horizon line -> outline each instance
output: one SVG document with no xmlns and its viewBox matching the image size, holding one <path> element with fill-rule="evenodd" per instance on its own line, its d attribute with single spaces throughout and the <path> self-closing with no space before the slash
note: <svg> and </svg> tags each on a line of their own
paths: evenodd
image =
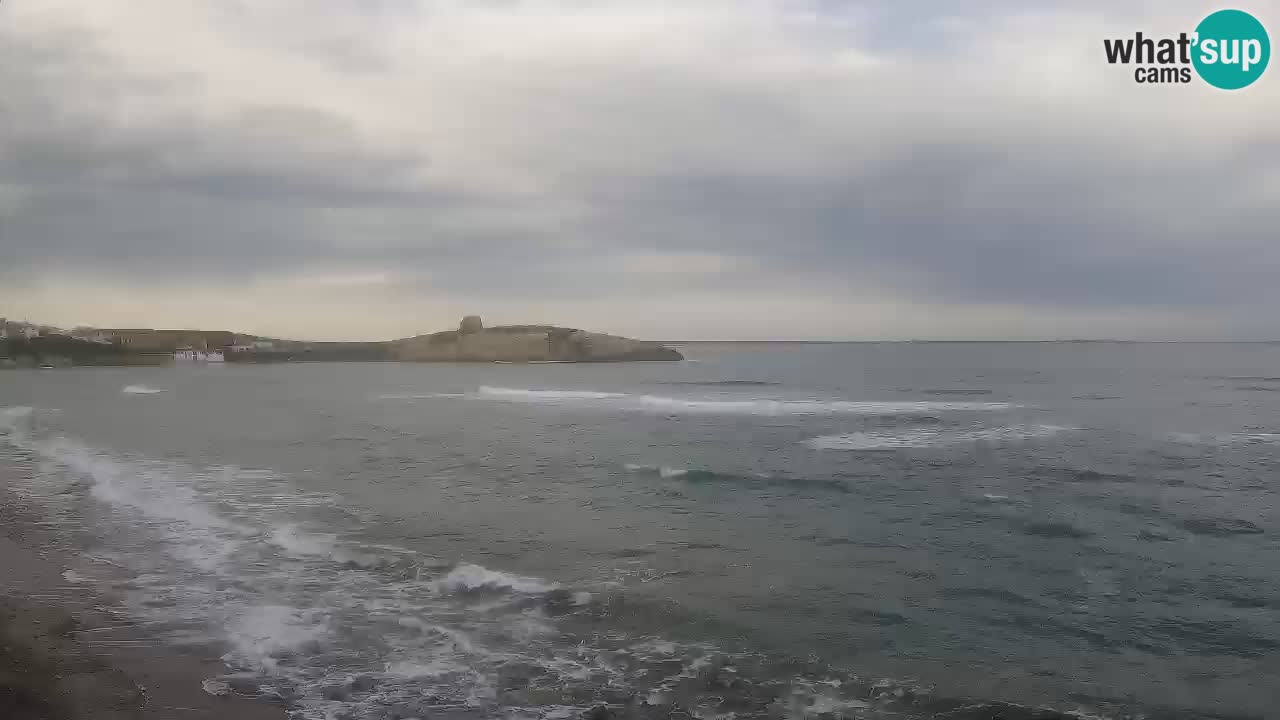
<svg viewBox="0 0 1280 720">
<path fill-rule="evenodd" d="M 1246 340 L 1166 339 L 1124 339 L 1110 338 L 1104 339 L 1082 338 L 1050 339 L 986 339 L 976 338 L 954 339 L 920 339 L 746 339 L 718 340 L 672 339 L 651 341 L 670 344 L 883 344 L 891 343 L 902 344 L 986 343 L 1057 344 L 1280 344 L 1280 339 Z"/>
</svg>

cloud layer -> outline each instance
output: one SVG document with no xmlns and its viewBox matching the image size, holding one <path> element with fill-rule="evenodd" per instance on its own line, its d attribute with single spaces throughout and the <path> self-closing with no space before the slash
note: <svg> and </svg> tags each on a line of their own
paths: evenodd
<svg viewBox="0 0 1280 720">
<path fill-rule="evenodd" d="M 923 5 L 908 14 L 889 3 L 855 5 L 791 0 L 609 1 L 254 0 L 46 0 L 0 5 L 0 314 L 69 323 L 222 327 L 313 338 L 378 339 L 438 329 L 473 311 L 493 322 L 547 321 L 648 336 L 726 338 L 1097 337 L 1250 339 L 1278 337 L 1275 228 L 1280 217 L 1280 105 L 1274 71 L 1246 91 L 1225 93 L 1202 86 L 1141 86 L 1102 59 L 1101 38 L 1188 30 L 1210 9 L 1193 3 L 1136 4 L 1120 10 L 1103 3 Z"/>
</svg>

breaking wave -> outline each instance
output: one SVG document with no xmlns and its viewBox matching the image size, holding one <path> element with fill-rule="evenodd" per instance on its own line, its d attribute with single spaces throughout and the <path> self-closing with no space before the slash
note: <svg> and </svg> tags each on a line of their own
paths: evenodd
<svg viewBox="0 0 1280 720">
<path fill-rule="evenodd" d="M 634 474 L 654 476 L 664 479 L 675 479 L 691 483 L 708 482 L 718 482 L 745 485 L 755 485 L 788 487 L 799 490 L 814 488 L 839 493 L 849 493 L 849 487 L 841 480 L 834 478 L 813 478 L 778 476 L 760 473 L 742 473 L 724 472 L 711 469 L 675 467 L 660 465 L 632 464 L 624 464 L 624 470 Z"/>
<path fill-rule="evenodd" d="M 1220 446 L 1224 447 L 1267 444 L 1280 442 L 1280 433 L 1249 432 L 1241 433 L 1173 433 L 1168 436 L 1172 442 L 1183 444 Z"/>
<path fill-rule="evenodd" d="M 782 383 L 771 381 L 742 380 L 720 380 L 716 381 L 672 381 L 659 384 L 675 386 L 685 386 L 726 387 L 756 387 L 777 386 Z"/>
<path fill-rule="evenodd" d="M 159 393 L 166 392 L 166 390 L 139 384 L 125 386 L 121 391 L 123 394 L 144 395 L 158 394 Z"/>
<path fill-rule="evenodd" d="M 646 606 L 610 583 L 573 587 L 467 562 L 445 562 L 401 548 L 366 544 L 348 535 L 309 528 L 295 510 L 341 510 L 334 496 L 303 492 L 271 470 L 208 466 L 116 453 L 40 426 L 31 407 L 0 408 L 0 428 L 5 441 L 31 450 L 69 479 L 85 483 L 108 514 L 94 525 L 104 540 L 67 579 L 110 582 L 120 588 L 129 609 L 184 642 L 220 642 L 226 670 L 203 683 L 207 693 L 271 699 L 302 720 L 435 717 L 468 720 L 490 717 L 577 718 L 604 704 L 635 717 L 764 717 L 801 720 L 833 713 L 851 716 L 921 718 L 954 712 L 958 702 L 910 684 L 862 677 L 820 663 L 620 632 L 616 623 Z M 836 486 L 803 479 L 633 463 L 627 472 L 689 482 Z M 977 713 L 1016 713 L 1014 705 L 964 702 Z M 870 623 L 906 623 L 898 614 L 860 611 Z M 59 489 L 48 474 L 34 483 L 56 495 Z M 385 562 L 356 560 L 390 556 Z"/>
<path fill-rule="evenodd" d="M 692 398 L 574 390 L 539 390 L 482 386 L 478 392 L 479 397 L 534 403 L 592 405 L 630 410 L 676 414 L 812 415 L 906 415 L 953 411 L 997 411 L 1014 407 L 1007 403 L 907 401 L 863 401 L 728 397 Z"/>
<path fill-rule="evenodd" d="M 526 594 L 542 594 L 557 589 L 558 585 L 533 578 L 522 577 L 488 569 L 482 566 L 473 564 L 462 564 L 457 566 L 441 579 L 436 582 L 436 588 L 446 592 L 457 592 L 487 590 L 507 591 Z"/>
<path fill-rule="evenodd" d="M 480 386 L 479 395 L 519 400 L 526 400 L 531 402 L 546 401 L 552 402 L 570 400 L 596 400 L 627 397 L 625 393 L 618 393 L 566 390 L 538 390 L 484 386 Z"/>
<path fill-rule="evenodd" d="M 8 406 L 0 408 L 0 431 L 11 432 L 16 431 L 23 422 L 30 418 L 34 411 L 34 408 L 30 406 Z"/>
<path fill-rule="evenodd" d="M 963 430 L 915 429 L 896 432 L 860 432 L 816 437 L 804 441 L 805 445 L 818 450 L 864 451 L 938 447 L 975 443 L 1012 443 L 1047 438 L 1075 428 L 1049 425 L 1020 425 L 992 428 Z"/>
<path fill-rule="evenodd" d="M 372 399 L 379 400 L 411 400 L 422 399 L 445 398 L 458 398 L 465 397 L 466 393 L 393 393 L 376 395 Z"/>
</svg>

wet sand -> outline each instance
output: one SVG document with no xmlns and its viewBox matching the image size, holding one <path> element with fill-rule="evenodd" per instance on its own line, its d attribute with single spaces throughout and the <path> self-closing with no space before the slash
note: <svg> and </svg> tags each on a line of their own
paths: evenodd
<svg viewBox="0 0 1280 720">
<path fill-rule="evenodd" d="M 200 719 L 235 717 L 239 720 L 279 720 L 285 717 L 284 707 L 233 695 L 213 696 L 202 690 L 203 680 L 226 672 L 218 658 L 221 649 L 207 646 L 179 647 L 168 645 L 123 612 L 109 596 L 104 596 L 64 577 L 78 542 L 47 527 L 7 490 L 8 479 L 25 468 L 0 464 L 0 718 L 7 720 L 47 720 Z"/>
</svg>

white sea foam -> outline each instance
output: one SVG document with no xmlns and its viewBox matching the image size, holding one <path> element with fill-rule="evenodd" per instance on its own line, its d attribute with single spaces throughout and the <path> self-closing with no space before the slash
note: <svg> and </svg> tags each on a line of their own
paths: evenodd
<svg viewBox="0 0 1280 720">
<path fill-rule="evenodd" d="M 282 605 L 264 605 L 251 607 L 235 616 L 228 625 L 227 637 L 233 649 L 223 658 L 236 666 L 247 669 L 274 670 L 278 664 L 277 656 L 283 652 L 301 648 L 305 645 L 317 643 L 326 633 L 326 628 L 317 620 L 315 612 Z"/>
<path fill-rule="evenodd" d="M 77 573 L 73 570 L 68 569 L 62 573 L 63 580 L 73 583 L 85 583 L 90 582 L 90 579 Z"/>
<path fill-rule="evenodd" d="M 375 395 L 373 399 L 378 400 L 412 400 L 423 399 L 446 398 L 458 398 L 465 397 L 466 393 L 448 393 L 441 392 L 437 393 L 395 393 Z"/>
<path fill-rule="evenodd" d="M 453 592 L 484 589 L 509 591 L 525 594 L 538 594 L 545 593 L 557 588 L 556 583 L 549 584 L 539 579 L 517 576 L 499 571 L 495 571 L 476 564 L 460 564 L 445 576 L 436 582 L 436 587 L 442 591 Z"/>
<path fill-rule="evenodd" d="M 571 390 L 539 390 L 484 386 L 480 386 L 479 395 L 533 402 L 552 402 L 570 400 L 596 400 L 620 398 L 626 397 L 626 393 L 618 393 Z"/>
<path fill-rule="evenodd" d="M 96 521 L 106 543 L 100 552 L 109 565 L 129 573 L 120 590 L 130 611 L 171 629 L 180 641 L 227 643 L 226 663 L 231 674 L 296 700 L 290 711 L 307 720 L 320 720 L 338 713 L 359 717 L 381 713 L 393 703 L 429 692 L 458 706 L 485 708 L 502 715 L 496 688 L 501 668 L 514 661 L 543 668 L 563 682 L 580 686 L 596 683 L 601 671 L 625 683 L 624 673 L 602 663 L 599 651 L 590 647 L 552 645 L 558 634 L 554 623 L 524 601 L 559 587 L 554 583 L 464 563 L 442 572 L 440 564 L 388 545 L 386 551 L 399 555 L 391 567 L 365 570 L 338 559 L 379 546 L 357 544 L 344 535 L 312 532 L 305 523 L 307 509 L 334 505 L 332 496 L 299 492 L 279 473 L 230 467 L 203 468 L 165 460 L 116 453 L 41 429 L 19 437 L 5 436 L 7 442 L 31 448 L 50 465 L 48 471 L 87 478 L 91 496 L 116 511 Z M 220 691 L 235 686 L 226 676 L 210 678 L 209 687 Z M 340 701 L 328 698 L 323 688 L 346 682 Z M 24 411 L 5 411 L 0 422 L 23 423 Z M 569 596 L 575 605 L 590 605 L 591 593 L 576 591 Z"/>
<path fill-rule="evenodd" d="M 294 523 L 287 523 L 274 529 L 271 534 L 271 542 L 293 556 L 298 557 L 333 557 L 336 549 L 336 536 L 329 534 L 318 534 L 302 532 Z"/>
<path fill-rule="evenodd" d="M 655 411 L 677 413 L 737 414 L 762 415 L 870 415 L 927 414 L 935 412 L 1004 410 L 1010 408 L 1009 404 L 1001 403 L 938 402 L 888 402 L 825 400 L 736 399 L 689 399 L 647 395 L 638 397 L 638 402 L 645 408 Z"/>
<path fill-rule="evenodd" d="M 0 409 L 0 427 L 10 426 L 22 420 L 31 416 L 34 410 L 32 406 L 7 406 Z"/>
<path fill-rule="evenodd" d="M 9 406 L 0 408 L 0 435 L 9 435 L 12 442 L 19 442 L 26 434 L 33 420 L 34 408 L 27 406 Z"/>
<path fill-rule="evenodd" d="M 57 437 L 30 442 L 26 445 L 43 458 L 90 482 L 90 494 L 98 500 L 125 511 L 135 513 L 145 522 L 164 532 L 173 544 L 172 552 L 206 571 L 212 571 L 225 562 L 244 540 L 247 529 L 218 515 L 201 500 L 191 487 L 190 468 L 160 461 L 124 458 L 65 437 Z"/>
<path fill-rule="evenodd" d="M 672 699 L 672 688 L 693 678 L 710 666 L 711 651 L 650 637 L 625 647 L 593 645 L 592 641 L 562 643 L 557 619 L 547 616 L 534 597 L 558 588 L 555 583 L 464 563 L 446 569 L 402 548 L 383 546 L 398 557 L 394 566 L 365 570 L 332 560 L 381 546 L 362 544 L 336 527 L 333 534 L 314 532 L 315 508 L 329 514 L 339 498 L 326 494 L 301 492 L 277 471 L 203 466 L 110 452 L 36 427 L 25 436 L 4 438 L 33 448 L 54 467 L 91 480 L 91 495 L 117 511 L 95 519 L 111 564 L 92 571 L 93 578 L 117 564 L 130 573 L 121 590 L 131 611 L 195 641 L 225 641 L 229 649 L 224 659 L 234 675 L 208 679 L 208 691 L 229 694 L 238 681 L 251 681 L 291 699 L 290 714 L 302 718 L 413 716 L 389 709 L 429 696 L 484 717 L 576 717 L 590 706 L 548 705 L 512 708 L 500 679 L 513 667 L 533 667 L 566 697 L 593 698 L 600 687 L 635 688 L 644 697 Z M 682 666 L 680 673 L 654 688 L 637 685 L 635 667 L 617 663 L 618 654 Z M 797 708 L 857 707 L 827 691 L 830 700 L 797 702 Z M 631 468 L 678 477 L 686 468 L 636 465 Z M 0 419 L 24 428 L 29 411 L 4 412 Z M 577 606 L 592 605 L 591 593 L 579 590 L 568 595 Z"/>
<path fill-rule="evenodd" d="M 1067 427 L 1048 425 L 1019 425 L 993 428 L 962 430 L 916 429 L 894 432 L 860 432 L 816 437 L 804 441 L 805 445 L 820 450 L 865 451 L 936 447 L 976 443 L 1012 443 L 1047 438 L 1072 429 Z"/>
<path fill-rule="evenodd" d="M 144 395 L 158 394 L 159 393 L 166 392 L 166 390 L 139 384 L 125 386 L 121 391 L 123 394 Z"/>
<path fill-rule="evenodd" d="M 875 415 L 920 414 L 957 411 L 997 411 L 1014 407 L 1007 403 L 977 402 L 903 401 L 864 401 L 766 398 L 733 396 L 719 396 L 711 398 L 675 397 L 575 390 L 538 390 L 482 386 L 477 394 L 481 397 L 524 402 L 589 405 L 669 414 L 784 415 Z"/>
<path fill-rule="evenodd" d="M 219 697 L 228 695 L 231 691 L 229 683 L 219 680 L 207 679 L 202 682 L 202 688 L 204 692 Z"/>
<path fill-rule="evenodd" d="M 178 474 L 184 472 L 183 468 L 158 462 L 132 461 L 63 437 L 37 443 L 33 446 L 40 454 L 91 480 L 93 496 L 110 504 L 132 508 L 149 518 L 166 522 L 176 522 L 198 529 L 228 529 L 236 526 L 216 515 L 201 502 Z"/>
<path fill-rule="evenodd" d="M 1267 444 L 1280 442 L 1280 433 L 1258 433 L 1173 433 L 1168 436 L 1170 440 L 1184 444 L 1228 446 Z"/>
<path fill-rule="evenodd" d="M 645 473 L 654 473 L 665 479 L 683 477 L 689 474 L 690 470 L 686 468 L 656 465 L 634 464 L 629 463 L 624 465 L 624 469 L 630 472 Z"/>
</svg>

